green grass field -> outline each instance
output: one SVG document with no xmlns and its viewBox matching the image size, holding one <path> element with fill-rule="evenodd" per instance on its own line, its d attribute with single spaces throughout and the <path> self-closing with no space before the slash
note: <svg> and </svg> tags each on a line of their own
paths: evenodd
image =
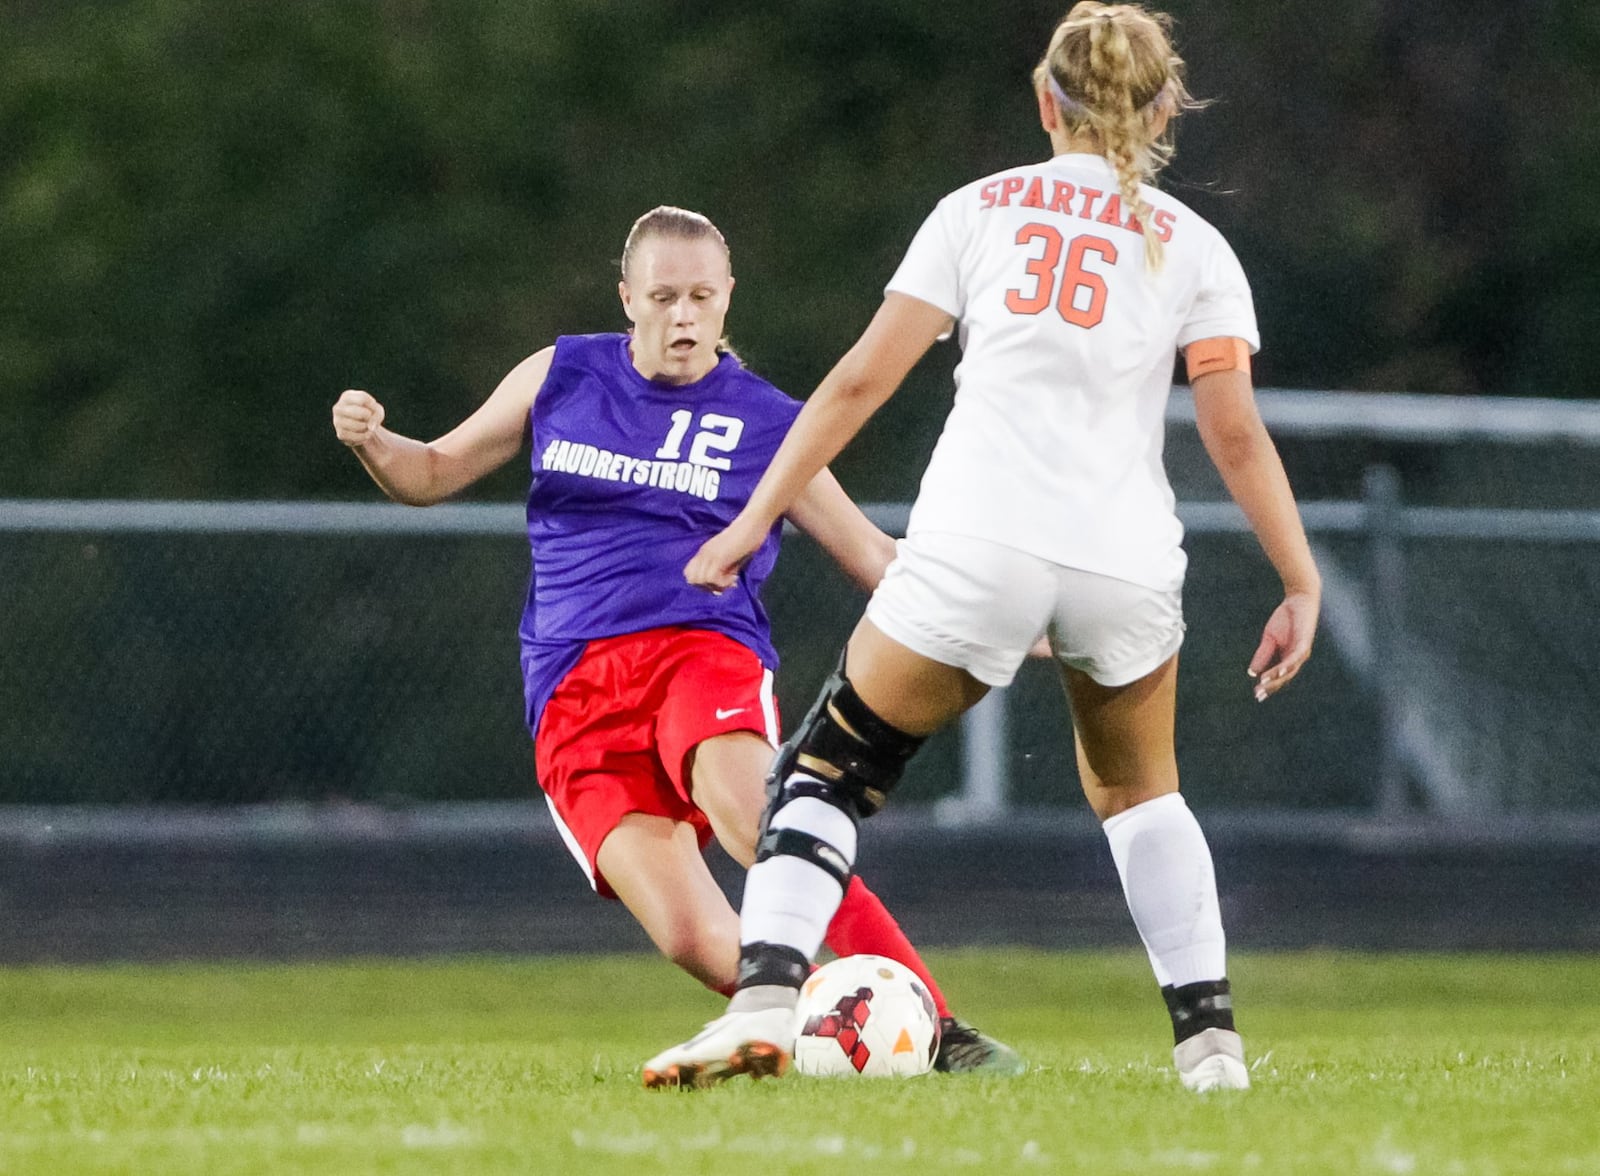
<svg viewBox="0 0 1600 1176">
<path fill-rule="evenodd" d="M 1241 1026 L 1255 1059 L 1253 1092 L 1199 1098 L 1180 1089 L 1170 1068 L 1166 1019 L 1141 955 L 973 951 L 930 955 L 959 1011 L 1023 1049 L 1036 1067 L 1019 1080 L 931 1077 L 903 1082 L 743 1081 L 700 1093 L 647 1093 L 638 1087 L 638 1062 L 717 1012 L 721 1003 L 652 957 L 242 966 L 48 968 L 0 970 L 0 1172 L 248 1173 L 966 1172 L 1531 1174 L 1600 1173 L 1600 960 L 1589 957 L 1237 955 L 1233 965 Z"/>
</svg>

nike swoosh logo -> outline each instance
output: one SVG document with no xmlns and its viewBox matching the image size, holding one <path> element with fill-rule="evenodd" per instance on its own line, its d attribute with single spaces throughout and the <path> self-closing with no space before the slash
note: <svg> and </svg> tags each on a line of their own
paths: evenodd
<svg viewBox="0 0 1600 1176">
<path fill-rule="evenodd" d="M 744 712 L 747 708 L 742 707 L 725 710 L 719 707 L 715 713 L 716 719 L 722 720 Z"/>
</svg>

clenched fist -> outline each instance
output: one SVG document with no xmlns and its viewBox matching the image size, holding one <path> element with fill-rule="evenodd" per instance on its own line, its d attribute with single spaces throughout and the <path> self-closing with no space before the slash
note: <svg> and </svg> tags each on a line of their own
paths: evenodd
<svg viewBox="0 0 1600 1176">
<path fill-rule="evenodd" d="M 353 389 L 344 391 L 334 406 L 332 412 L 334 430 L 339 441 L 352 448 L 361 448 L 373 439 L 384 418 L 385 412 L 383 405 L 367 392 Z"/>
</svg>

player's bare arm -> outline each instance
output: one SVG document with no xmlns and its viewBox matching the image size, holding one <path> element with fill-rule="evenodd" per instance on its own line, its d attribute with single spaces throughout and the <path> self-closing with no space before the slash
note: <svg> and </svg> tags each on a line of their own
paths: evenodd
<svg viewBox="0 0 1600 1176">
<path fill-rule="evenodd" d="M 1256 681 L 1255 694 L 1262 701 L 1291 681 L 1310 655 L 1320 606 L 1321 582 L 1282 463 L 1258 413 L 1249 372 L 1235 368 L 1198 374 L 1192 377 L 1200 436 L 1234 501 L 1239 505 L 1283 584 L 1284 600 L 1268 622 L 1247 670 Z"/>
<path fill-rule="evenodd" d="M 520 450 L 527 435 L 529 415 L 535 396 L 548 374 L 555 348 L 547 347 L 513 368 L 479 408 L 446 435 L 427 443 L 396 433 L 383 425 L 384 406 L 364 390 L 346 390 L 332 409 L 337 439 L 351 448 L 386 496 L 408 505 L 428 506 L 450 497 L 512 459 Z"/>
<path fill-rule="evenodd" d="M 688 582 L 716 591 L 730 587 L 773 523 L 790 509 L 802 492 L 858 432 L 877 409 L 886 402 L 935 341 L 950 330 L 953 321 L 946 312 L 920 299 L 890 292 L 857 343 L 839 361 L 808 400 L 743 511 L 724 531 L 706 542 L 684 570 Z"/>
<path fill-rule="evenodd" d="M 859 587 L 870 593 L 877 585 L 895 556 L 895 540 L 876 526 L 844 491 L 830 470 L 824 469 L 814 477 L 787 512 L 789 520 L 816 541 Z"/>
</svg>

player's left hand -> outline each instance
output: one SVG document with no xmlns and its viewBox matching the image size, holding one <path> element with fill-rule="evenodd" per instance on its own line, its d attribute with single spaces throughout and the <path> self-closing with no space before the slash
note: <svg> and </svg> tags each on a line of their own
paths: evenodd
<svg viewBox="0 0 1600 1176">
<path fill-rule="evenodd" d="M 1290 592 L 1270 617 L 1264 629 L 1262 639 L 1247 669 L 1248 676 L 1254 680 L 1254 698 L 1261 703 L 1292 680 L 1310 656 L 1320 609 L 1320 595 L 1313 592 Z"/>
<path fill-rule="evenodd" d="M 717 595 L 734 586 L 742 569 L 759 549 L 765 538 L 766 530 L 753 528 L 741 515 L 720 532 L 704 543 L 684 568 L 684 577 L 688 583 Z"/>
</svg>

